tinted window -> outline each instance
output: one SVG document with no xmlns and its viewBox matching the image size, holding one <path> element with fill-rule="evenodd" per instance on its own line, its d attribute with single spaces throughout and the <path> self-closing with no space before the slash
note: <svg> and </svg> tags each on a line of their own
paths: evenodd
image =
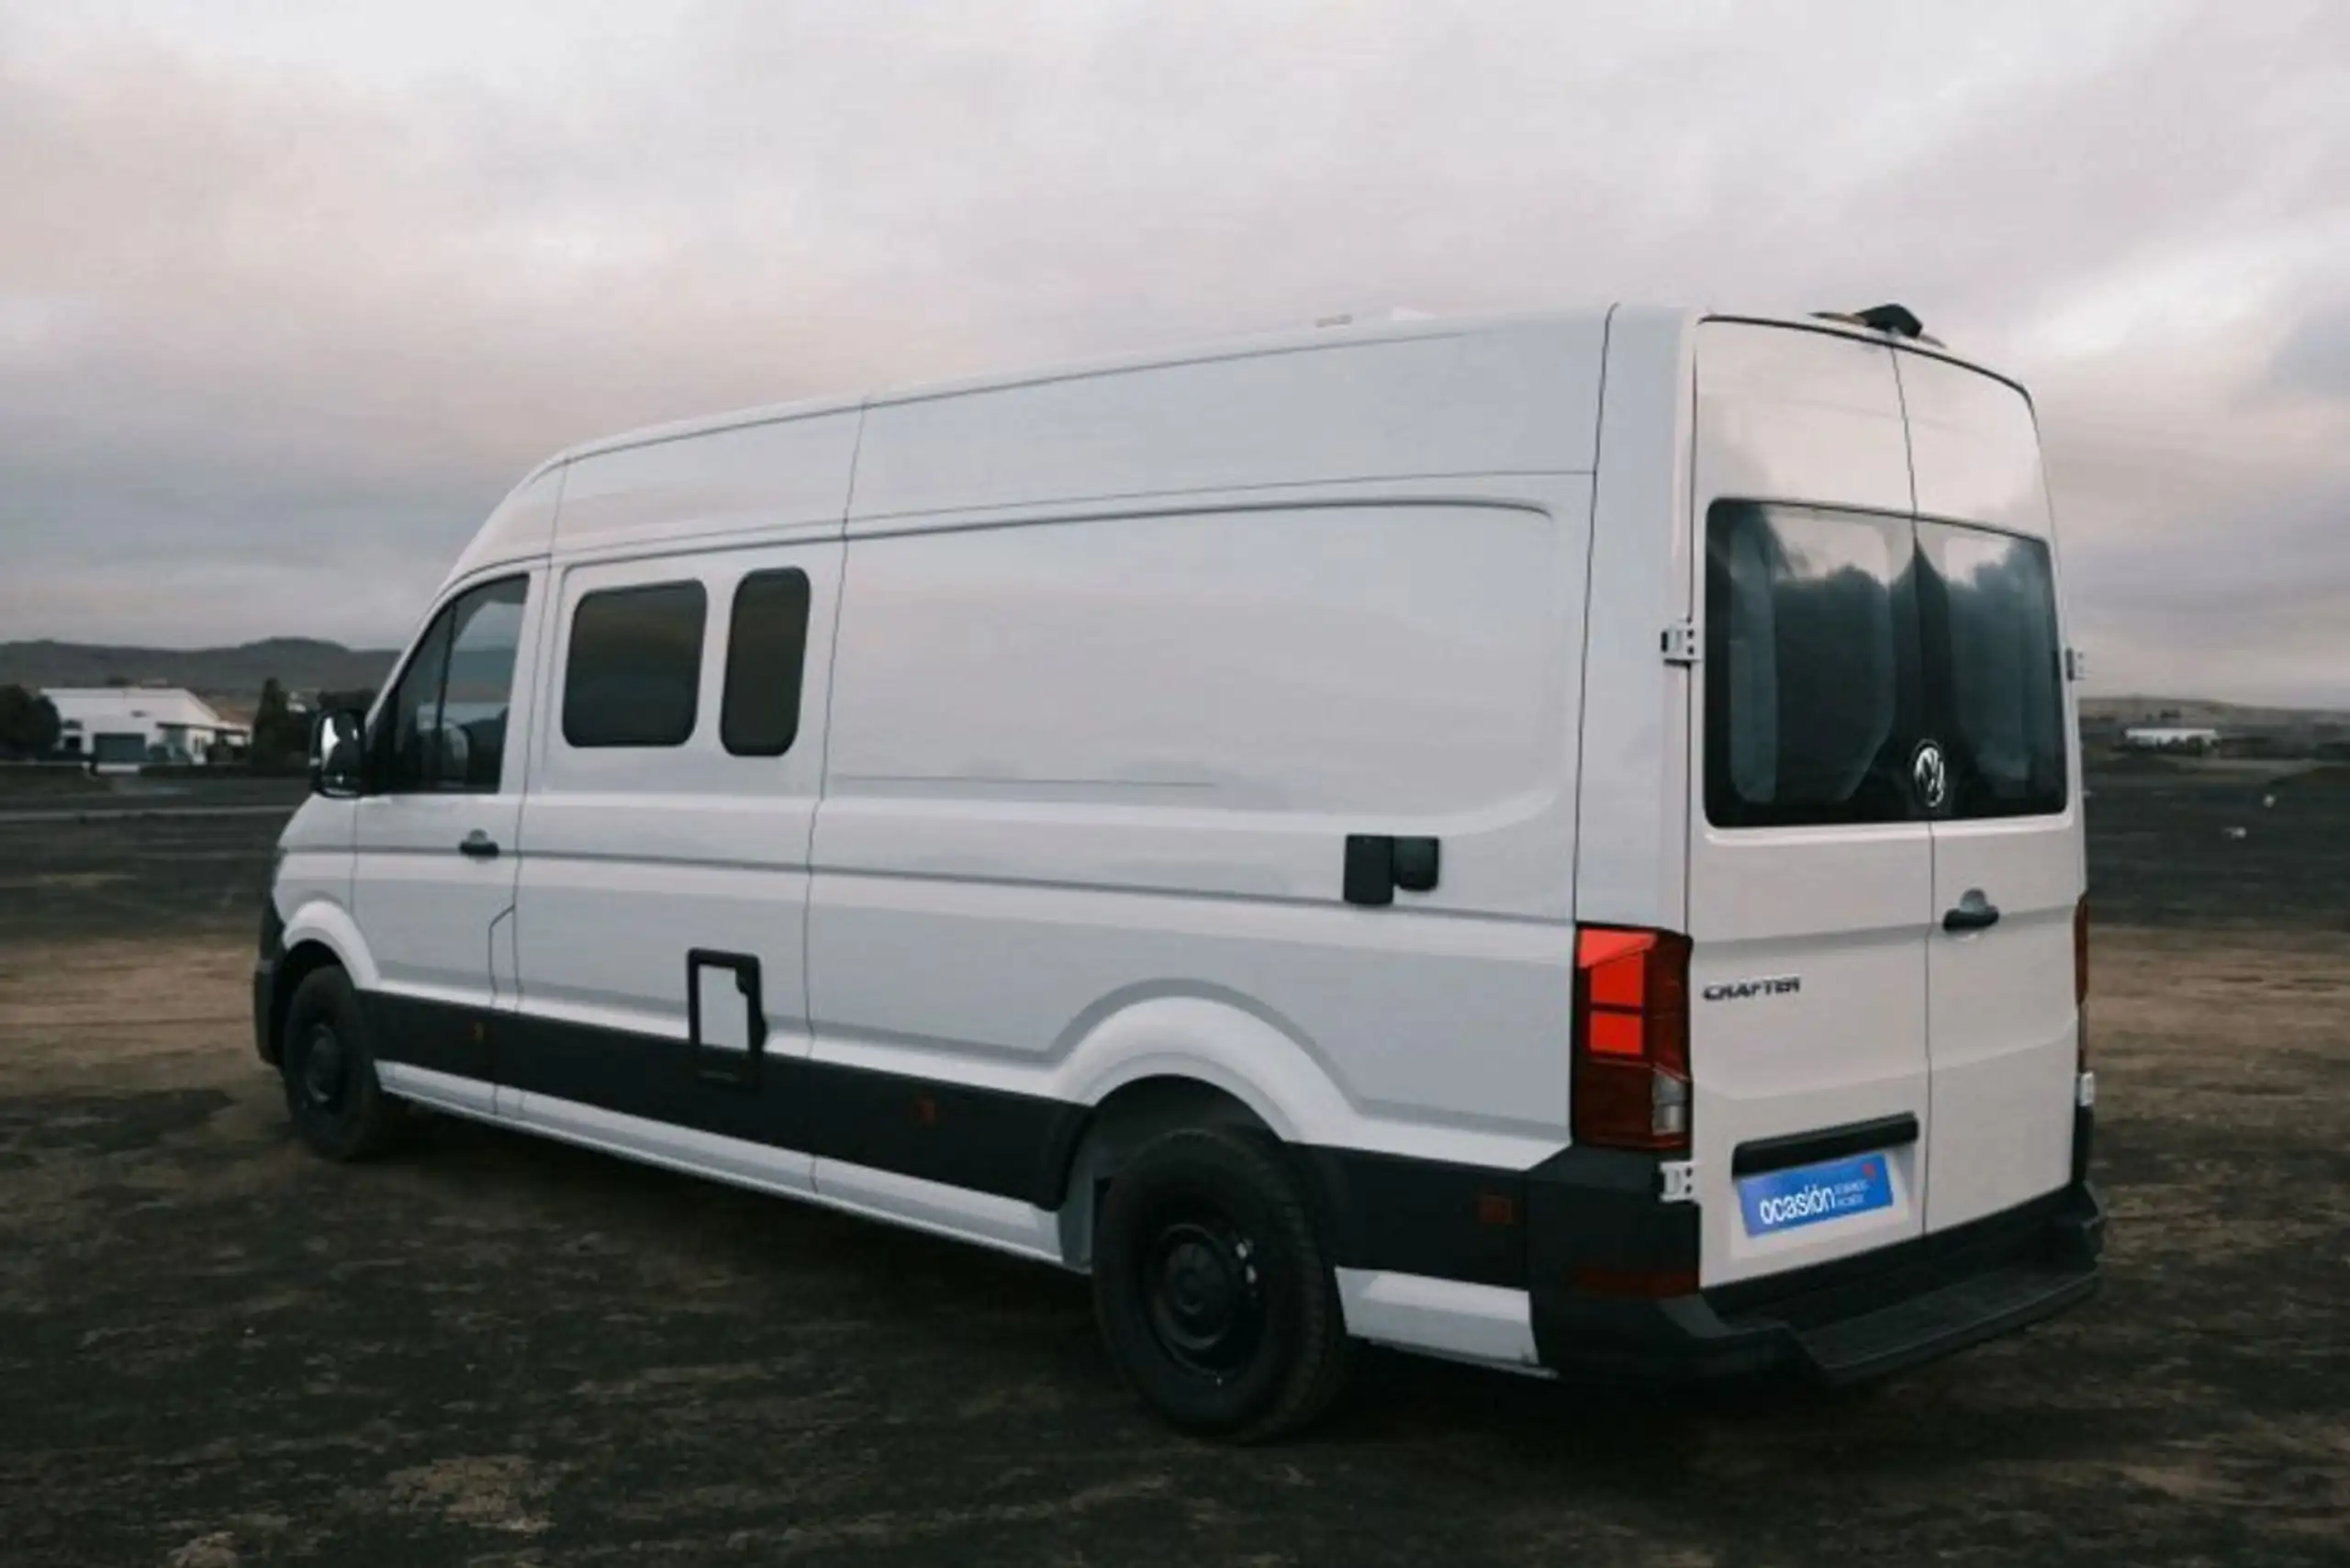
<svg viewBox="0 0 2350 1568">
<path fill-rule="evenodd" d="M 526 587 L 524 579 L 512 579 L 471 592 L 454 607 L 439 725 L 433 776 L 441 789 L 495 791 L 499 786 L 513 674 L 520 642 Z"/>
<path fill-rule="evenodd" d="M 394 793 L 440 790 L 495 791 L 500 782 L 505 727 L 527 587 L 526 578 L 510 578 L 471 590 L 447 606 L 432 622 L 383 708 L 377 744 L 383 788 Z"/>
<path fill-rule="evenodd" d="M 1964 818 L 2060 812 L 2067 797 L 2062 659 L 2049 555 L 2044 543 L 1972 528 L 1920 521 L 1916 532 L 1924 568 L 1920 581 L 1920 617 L 1927 663 L 1931 678 L 1936 735 L 1950 755 L 1951 814 Z"/>
<path fill-rule="evenodd" d="M 565 740 L 575 747 L 648 747 L 682 745 L 696 725 L 706 601 L 701 584 L 690 581 L 593 592 L 580 599 L 574 615 L 565 683 L 563 726 Z"/>
<path fill-rule="evenodd" d="M 435 618 L 382 709 L 382 731 L 377 745 L 384 789 L 394 793 L 424 790 L 433 776 L 440 697 L 445 673 L 450 628 L 455 606 L 452 606 Z"/>
<path fill-rule="evenodd" d="M 1710 509 L 1707 532 L 1706 797 L 1708 818 L 1718 825 L 1865 823 L 1903 819 L 1912 813 L 1907 774 L 1919 703 L 1910 525 L 1908 520 L 1724 501 Z"/>
<path fill-rule="evenodd" d="M 737 586 L 732 608 L 721 727 L 722 742 L 728 752 L 742 756 L 778 756 L 790 749 L 798 728 L 811 593 L 809 578 L 794 568 L 750 574 Z"/>
</svg>

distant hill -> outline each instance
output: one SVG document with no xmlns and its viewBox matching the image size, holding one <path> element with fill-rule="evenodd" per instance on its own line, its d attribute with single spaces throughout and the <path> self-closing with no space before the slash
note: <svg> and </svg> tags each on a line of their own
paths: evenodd
<svg viewBox="0 0 2350 1568">
<path fill-rule="evenodd" d="M 387 677 L 397 655 L 393 650 L 354 650 L 327 640 L 274 638 L 229 647 L 194 649 L 143 648 L 39 641 L 0 643 L 0 685 L 14 684 L 35 689 L 46 687 L 96 687 L 114 682 L 167 685 L 192 690 L 227 711 L 250 715 L 264 680 L 274 678 L 291 692 L 376 689 Z"/>
<path fill-rule="evenodd" d="M 2085 724 L 2165 724 L 2243 732 L 2350 726 L 2350 712 L 2327 709 L 2266 707 L 2181 697 L 2126 695 L 2082 698 L 2078 706 Z"/>
</svg>

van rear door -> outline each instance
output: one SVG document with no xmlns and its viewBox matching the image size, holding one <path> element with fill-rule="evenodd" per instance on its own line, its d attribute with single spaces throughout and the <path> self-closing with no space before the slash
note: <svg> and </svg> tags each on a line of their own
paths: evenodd
<svg viewBox="0 0 2350 1568">
<path fill-rule="evenodd" d="M 1916 488 L 1919 610 L 1931 742 L 1942 758 L 1943 801 L 1930 804 L 1936 926 L 1926 946 L 1933 1135 L 1927 1165 L 1927 1229 L 1944 1230 L 2060 1188 L 2070 1178 L 2077 1027 L 2073 921 L 2086 879 L 2077 799 L 2076 735 L 2064 669 L 2052 532 L 2033 418 L 2021 392 L 1997 378 L 1950 362 L 1907 351 L 1895 356 L 1907 411 Z"/>
<path fill-rule="evenodd" d="M 1703 1219 L 1700 1283 L 1710 1285 L 1823 1261 L 1921 1234 L 1929 1184 L 1928 942 L 1934 911 L 1933 846 L 1912 782 L 1924 711 L 1908 455 L 1891 349 L 1839 334 L 1715 319 L 1695 333 L 1695 589 L 1702 652 L 1693 711 L 1688 907 L 1693 1158 Z"/>
</svg>

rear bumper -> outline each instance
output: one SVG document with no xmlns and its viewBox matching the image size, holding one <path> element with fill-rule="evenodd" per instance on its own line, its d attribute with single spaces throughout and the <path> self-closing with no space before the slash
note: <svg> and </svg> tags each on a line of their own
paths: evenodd
<svg viewBox="0 0 2350 1568">
<path fill-rule="evenodd" d="M 2094 1292 L 2106 1215 L 2094 1186 L 2078 1181 L 2045 1197 L 1959 1228 L 1786 1274 L 1659 1299 L 1617 1298 L 1538 1283 L 1531 1293 L 1536 1343 L 1543 1364 L 1566 1375 L 1654 1383 L 1707 1382 L 1765 1373 L 1789 1373 L 1829 1385 L 1851 1384 L 1937 1359 L 2059 1314 Z"/>
</svg>

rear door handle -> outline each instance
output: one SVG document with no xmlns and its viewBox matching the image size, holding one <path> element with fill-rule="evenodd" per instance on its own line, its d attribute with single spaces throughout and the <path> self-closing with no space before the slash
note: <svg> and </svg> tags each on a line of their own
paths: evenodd
<svg viewBox="0 0 2350 1568">
<path fill-rule="evenodd" d="M 479 858 L 495 858 L 500 852 L 499 846 L 482 830 L 476 829 L 470 833 L 458 846 L 460 853 L 469 857 Z"/>
<path fill-rule="evenodd" d="M 1966 891 L 1958 905 L 1947 911 L 1942 918 L 1942 927 L 1947 932 L 1956 933 L 1986 929 L 1996 924 L 2000 917 L 2000 910 L 1977 889 Z"/>
</svg>

